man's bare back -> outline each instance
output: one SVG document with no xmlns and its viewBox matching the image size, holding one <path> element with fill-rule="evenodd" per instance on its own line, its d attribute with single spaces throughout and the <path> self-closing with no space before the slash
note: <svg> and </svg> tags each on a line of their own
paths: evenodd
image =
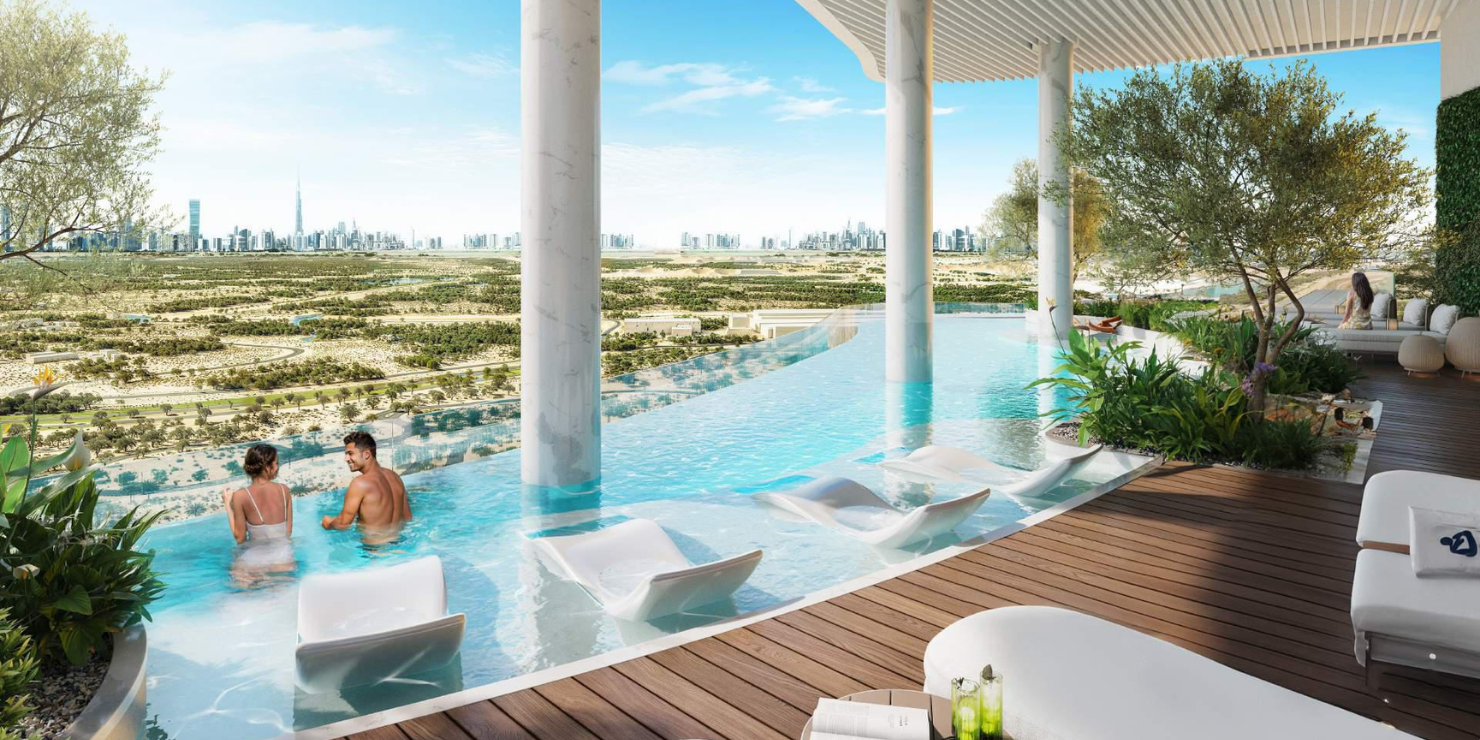
<svg viewBox="0 0 1480 740">
<path fill-rule="evenodd" d="M 358 522 L 362 528 L 381 529 L 397 526 L 411 518 L 411 510 L 403 481 L 396 473 L 380 466 L 375 457 L 374 440 L 362 432 L 353 434 L 346 438 L 345 459 L 351 470 L 361 474 L 348 486 L 341 512 L 338 516 L 325 516 L 321 525 L 326 529 L 345 529 Z"/>
</svg>

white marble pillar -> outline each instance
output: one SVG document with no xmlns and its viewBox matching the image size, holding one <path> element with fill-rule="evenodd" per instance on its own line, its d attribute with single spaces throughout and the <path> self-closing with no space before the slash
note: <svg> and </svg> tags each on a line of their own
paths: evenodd
<svg viewBox="0 0 1480 740">
<path fill-rule="evenodd" d="M 931 271 L 932 160 L 933 0 L 888 0 L 886 6 L 886 65 L 885 88 L 886 143 L 886 379 L 899 382 L 929 382 L 932 378 L 933 301 Z"/>
<path fill-rule="evenodd" d="M 1072 209 L 1069 205 L 1044 196 L 1043 189 L 1054 183 L 1063 189 L 1068 187 L 1068 172 L 1052 137 L 1057 129 L 1070 125 L 1069 106 L 1072 87 L 1072 61 L 1073 43 L 1065 41 L 1039 42 L 1038 103 L 1039 151 L 1038 160 L 1040 194 L 1038 208 L 1038 296 L 1039 336 L 1067 338 L 1071 327 L 1073 310 L 1071 276 L 1072 258 Z"/>
<path fill-rule="evenodd" d="M 600 33 L 600 0 L 522 0 L 521 42 L 521 227 L 522 245 L 521 362 L 522 368 L 521 471 L 524 484 L 570 488 L 594 484 L 600 477 L 599 353 L 600 303 L 599 275 Z"/>
<path fill-rule="evenodd" d="M 1480 87 L 1480 3 L 1466 2 L 1459 3 L 1448 10 L 1440 25 L 1440 94 L 1441 100 L 1450 98 Z"/>
</svg>

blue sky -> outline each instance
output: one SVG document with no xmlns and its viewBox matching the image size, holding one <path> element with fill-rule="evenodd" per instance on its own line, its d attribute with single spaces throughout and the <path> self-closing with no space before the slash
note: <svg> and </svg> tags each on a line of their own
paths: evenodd
<svg viewBox="0 0 1480 740">
<path fill-rule="evenodd" d="M 160 199 L 182 214 L 190 197 L 202 199 L 202 231 L 214 237 L 233 227 L 291 229 L 294 170 L 302 172 L 305 228 L 317 229 L 356 219 L 362 228 L 440 235 L 450 244 L 470 232 L 510 233 L 518 228 L 518 0 L 279 0 L 194 2 L 183 0 L 85 0 L 74 5 L 129 38 L 139 64 L 171 72 L 158 106 L 167 129 L 155 175 Z M 635 234 L 645 247 L 675 247 L 680 231 L 741 233 L 745 239 L 843 226 L 849 219 L 883 226 L 883 88 L 865 77 L 855 56 L 792 0 L 614 0 L 603 8 L 603 231 Z M 939 229 L 977 224 L 986 205 L 1002 190 L 1012 161 L 1036 155 L 1036 82 L 936 85 L 934 222 Z M 1438 45 L 1427 45 L 1311 56 L 1352 109 L 1379 111 L 1383 124 L 1410 132 L 1409 155 L 1432 166 L 1434 109 L 1438 102 Z M 1078 76 L 1077 85 L 1114 86 L 1122 72 Z"/>
</svg>

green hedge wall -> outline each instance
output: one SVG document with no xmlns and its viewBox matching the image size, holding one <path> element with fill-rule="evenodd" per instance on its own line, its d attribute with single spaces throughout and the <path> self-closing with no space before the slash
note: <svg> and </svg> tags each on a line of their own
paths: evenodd
<svg viewBox="0 0 1480 740">
<path fill-rule="evenodd" d="M 1457 244 L 1438 250 L 1435 266 L 1436 298 L 1438 302 L 1457 304 L 1465 315 L 1480 314 L 1480 87 L 1441 102 L 1437 114 L 1436 137 L 1436 221 L 1439 226 L 1462 234 Z"/>
</svg>

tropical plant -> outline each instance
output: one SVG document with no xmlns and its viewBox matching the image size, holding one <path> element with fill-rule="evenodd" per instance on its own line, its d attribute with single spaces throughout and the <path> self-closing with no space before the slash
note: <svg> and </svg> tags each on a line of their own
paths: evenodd
<svg viewBox="0 0 1480 740">
<path fill-rule="evenodd" d="M 1383 254 L 1426 233 L 1423 215 L 1431 201 L 1428 171 L 1405 157 L 1405 134 L 1391 132 L 1377 122 L 1377 114 L 1338 113 L 1341 99 L 1305 61 L 1262 77 L 1234 59 L 1176 66 L 1168 76 L 1150 68 L 1136 72 L 1120 91 L 1081 90 L 1073 103 L 1073 124 L 1054 134 L 1072 162 L 1098 179 L 1110 204 L 1104 237 L 1124 256 L 1162 275 L 1194 272 L 1242 284 L 1257 330 L 1255 366 L 1276 366 L 1305 316 L 1291 283 L 1314 269 L 1347 269 L 1364 256 Z M 1248 409 L 1262 414 L 1268 374 L 1251 374 Z M 1276 332 L 1276 301 L 1283 295 L 1296 312 L 1283 332 Z"/>
<path fill-rule="evenodd" d="M 85 664 L 94 653 L 105 648 L 105 637 L 148 617 L 147 606 L 164 588 L 151 568 L 153 554 L 136 551 L 138 541 L 163 512 L 142 516 L 136 508 L 107 525 L 94 523 L 99 493 L 94 481 L 95 467 L 66 473 L 42 491 L 24 498 L 0 523 L 6 545 L 0 576 L 0 606 L 8 609 L 33 642 L 37 656 L 43 661 Z"/>
<path fill-rule="evenodd" d="M 0 740 L 21 740 L 15 729 L 19 723 L 31 710 L 28 692 L 29 686 L 35 681 L 38 671 L 38 663 L 32 650 L 30 638 L 10 619 L 7 609 L 0 609 Z"/>
<path fill-rule="evenodd" d="M 1028 387 L 1047 386 L 1067 389 L 1069 402 L 1048 414 L 1059 421 L 1079 421 L 1080 443 L 1093 439 L 1122 448 L 1150 451 L 1193 462 L 1234 461 L 1256 466 L 1298 469 L 1313 465 L 1326 444 L 1307 422 L 1289 423 L 1252 418 L 1244 408 L 1245 390 L 1230 374 L 1211 367 L 1192 377 L 1183 373 L 1176 364 L 1159 357 L 1156 351 L 1141 359 L 1134 357 L 1141 344 L 1134 342 L 1115 344 L 1107 348 L 1075 331 L 1053 376 L 1036 380 Z"/>
</svg>

